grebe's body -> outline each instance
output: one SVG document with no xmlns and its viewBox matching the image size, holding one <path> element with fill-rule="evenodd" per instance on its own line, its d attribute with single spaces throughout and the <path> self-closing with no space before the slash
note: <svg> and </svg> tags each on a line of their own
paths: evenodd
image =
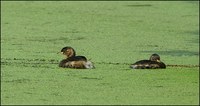
<svg viewBox="0 0 200 106">
<path fill-rule="evenodd" d="M 160 56 L 157 54 L 152 54 L 149 60 L 141 60 L 136 62 L 130 66 L 130 68 L 137 69 L 155 69 L 162 68 L 166 68 L 166 65 L 162 62 L 160 60 Z"/>
<path fill-rule="evenodd" d="M 92 62 L 88 61 L 86 57 L 84 56 L 76 56 L 76 54 L 75 50 L 71 47 L 64 47 L 61 51 L 62 54 L 66 56 L 66 58 L 60 61 L 59 66 L 59 67 L 68 68 L 84 69 L 90 69 L 95 67 L 93 65 Z"/>
</svg>

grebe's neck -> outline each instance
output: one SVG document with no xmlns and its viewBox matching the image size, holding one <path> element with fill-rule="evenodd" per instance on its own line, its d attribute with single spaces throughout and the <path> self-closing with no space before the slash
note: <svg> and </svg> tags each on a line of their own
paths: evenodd
<svg viewBox="0 0 200 106">
<path fill-rule="evenodd" d="M 76 53 L 74 49 L 72 48 L 71 48 L 67 50 L 66 54 L 67 58 L 71 57 L 75 57 L 76 55 Z"/>
</svg>

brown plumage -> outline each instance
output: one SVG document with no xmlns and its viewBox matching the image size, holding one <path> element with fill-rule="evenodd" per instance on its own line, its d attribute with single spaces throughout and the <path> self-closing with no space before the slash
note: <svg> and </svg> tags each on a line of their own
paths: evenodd
<svg viewBox="0 0 200 106">
<path fill-rule="evenodd" d="M 76 56 L 76 54 L 75 50 L 71 47 L 67 46 L 68 47 L 65 47 L 61 49 L 61 53 L 66 56 L 66 58 L 60 61 L 59 66 L 59 67 L 68 68 L 84 69 L 94 68 L 93 64 L 92 63 L 92 62 L 86 60 L 88 59 L 84 56 Z"/>
<path fill-rule="evenodd" d="M 166 68 L 166 65 L 162 62 L 160 60 L 160 56 L 157 54 L 152 54 L 149 60 L 141 60 L 136 62 L 130 66 L 130 68 L 137 69 L 155 69 L 162 68 Z"/>
</svg>

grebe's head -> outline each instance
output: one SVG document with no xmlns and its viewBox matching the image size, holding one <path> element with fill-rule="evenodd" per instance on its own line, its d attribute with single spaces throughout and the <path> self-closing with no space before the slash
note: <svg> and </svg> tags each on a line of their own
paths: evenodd
<svg viewBox="0 0 200 106">
<path fill-rule="evenodd" d="M 149 60 L 158 62 L 162 62 L 160 60 L 160 56 L 157 54 L 152 54 Z"/>
<path fill-rule="evenodd" d="M 61 52 L 62 54 L 67 56 L 67 58 L 70 57 L 72 57 L 76 55 L 75 50 L 71 47 L 68 46 L 63 48 L 62 47 Z"/>
</svg>

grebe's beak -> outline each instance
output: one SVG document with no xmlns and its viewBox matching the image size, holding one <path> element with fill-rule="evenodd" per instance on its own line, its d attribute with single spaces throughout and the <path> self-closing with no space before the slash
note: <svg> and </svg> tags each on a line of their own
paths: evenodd
<svg viewBox="0 0 200 106">
<path fill-rule="evenodd" d="M 159 60 L 157 60 L 157 62 L 162 62 Z"/>
<path fill-rule="evenodd" d="M 63 52 L 57 52 L 57 54 L 63 54 Z"/>
</svg>

